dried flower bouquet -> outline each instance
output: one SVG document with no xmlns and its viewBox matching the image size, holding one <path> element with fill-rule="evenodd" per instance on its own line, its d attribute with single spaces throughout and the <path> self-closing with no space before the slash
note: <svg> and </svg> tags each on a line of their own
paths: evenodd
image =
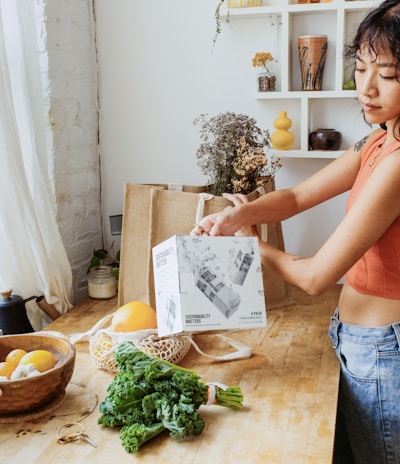
<svg viewBox="0 0 400 464">
<path fill-rule="evenodd" d="M 276 172 L 281 166 L 281 159 L 267 154 L 271 147 L 270 140 L 270 134 L 268 130 L 262 130 L 258 127 L 255 119 L 246 115 L 229 112 L 225 112 L 209 118 L 206 114 L 202 114 L 194 120 L 194 125 L 200 125 L 200 137 L 202 142 L 196 153 L 197 163 L 202 173 L 208 177 L 209 192 L 220 197 L 224 193 L 240 193 L 247 194 L 253 191 L 260 185 L 273 178 Z"/>
</svg>

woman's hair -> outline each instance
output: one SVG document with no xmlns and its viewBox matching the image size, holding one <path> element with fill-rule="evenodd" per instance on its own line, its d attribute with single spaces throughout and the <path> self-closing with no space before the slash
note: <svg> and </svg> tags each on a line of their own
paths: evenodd
<svg viewBox="0 0 400 464">
<path fill-rule="evenodd" d="M 385 0 L 376 8 L 369 12 L 360 24 L 351 44 L 345 45 L 345 58 L 350 59 L 354 59 L 361 48 L 365 46 L 371 54 L 376 56 L 380 50 L 391 53 L 398 67 L 400 63 L 400 1 L 396 0 Z"/>
<path fill-rule="evenodd" d="M 377 7 L 372 10 L 363 20 L 360 24 L 356 33 L 351 43 L 345 46 L 344 51 L 344 56 L 346 60 L 354 62 L 358 52 L 362 48 L 366 48 L 370 54 L 376 58 L 379 54 L 381 50 L 391 54 L 394 60 L 397 74 L 400 68 L 400 0 L 385 0 Z M 396 122 L 394 129 L 396 139 L 400 140 L 400 117 Z"/>
</svg>

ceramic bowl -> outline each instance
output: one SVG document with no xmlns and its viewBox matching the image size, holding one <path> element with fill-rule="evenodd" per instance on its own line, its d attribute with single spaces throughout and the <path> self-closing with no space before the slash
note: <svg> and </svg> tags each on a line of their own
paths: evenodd
<svg viewBox="0 0 400 464">
<path fill-rule="evenodd" d="M 29 377 L 18 380 L 0 381 L 0 415 L 16 414 L 36 410 L 50 403 L 62 394 L 70 381 L 74 369 L 76 353 L 74 346 L 64 339 L 53 335 L 45 335 L 38 333 L 0 336 L 0 362 L 5 360 L 5 358 L 10 351 L 17 348 L 21 348 L 28 352 L 38 349 L 44 349 L 50 351 L 58 360 L 57 364 L 51 369 L 33 377 Z"/>
<path fill-rule="evenodd" d="M 342 135 L 340 132 L 333 129 L 318 129 L 310 133 L 309 138 L 309 144 L 311 150 L 331 150 L 335 151 L 340 149 L 341 144 L 342 140 Z"/>
</svg>

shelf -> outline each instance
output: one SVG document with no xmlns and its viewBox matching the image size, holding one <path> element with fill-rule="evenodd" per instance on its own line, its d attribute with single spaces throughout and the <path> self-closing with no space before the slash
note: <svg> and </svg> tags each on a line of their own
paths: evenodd
<svg viewBox="0 0 400 464">
<path fill-rule="evenodd" d="M 308 159 L 334 159 L 341 155 L 344 151 L 343 150 L 339 151 L 313 151 L 307 150 L 309 151 L 295 150 L 277 150 L 271 147 L 271 153 L 281 158 L 285 158 Z"/>
<path fill-rule="evenodd" d="M 328 12 L 341 10 L 346 11 L 365 10 L 375 7 L 377 3 L 375 0 L 337 1 L 333 1 L 329 3 L 299 4 L 286 4 L 281 0 L 279 0 L 279 4 L 273 5 L 267 5 L 258 7 L 236 8 L 228 8 L 225 6 L 221 8 L 221 18 L 228 18 L 243 17 L 247 18 L 267 16 L 274 14 L 290 13 L 295 14 L 307 14 L 311 12 Z"/>
<path fill-rule="evenodd" d="M 298 4 L 296 0 L 263 0 L 264 6 L 244 8 L 232 8 L 221 10 L 221 16 L 230 21 L 258 18 L 263 20 L 254 23 L 254 28 L 259 28 L 269 22 L 274 28 L 268 27 L 261 37 L 266 37 L 267 43 L 277 43 L 279 69 L 272 69 L 277 77 L 277 91 L 254 92 L 252 97 L 268 108 L 263 119 L 263 125 L 272 129 L 274 121 L 280 111 L 286 111 L 292 122 L 291 132 L 295 135 L 293 150 L 283 151 L 274 150 L 275 155 L 285 158 L 332 159 L 336 158 L 359 138 L 364 137 L 368 129 L 362 116 L 355 90 L 344 90 L 342 85 L 350 79 L 352 72 L 343 56 L 344 45 L 350 41 L 361 18 L 371 9 L 377 6 L 376 0 L 357 0 L 353 1 L 335 0 L 325 3 Z M 298 37 L 304 35 L 328 35 L 328 46 L 321 91 L 302 91 L 302 81 L 298 50 Z M 319 128 L 334 128 L 342 133 L 342 145 L 340 151 L 309 151 L 309 134 Z"/>
<path fill-rule="evenodd" d="M 266 99 L 315 99 L 338 98 L 357 98 L 357 94 L 356 91 L 350 90 L 343 90 L 339 91 L 289 91 L 285 92 L 279 91 L 274 91 L 258 92 L 253 95 L 253 98 L 261 100 Z"/>
</svg>

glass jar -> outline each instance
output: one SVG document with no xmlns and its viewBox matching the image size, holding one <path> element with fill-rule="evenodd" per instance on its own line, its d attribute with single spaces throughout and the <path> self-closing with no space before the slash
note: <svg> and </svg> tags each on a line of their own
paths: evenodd
<svg viewBox="0 0 400 464">
<path fill-rule="evenodd" d="M 94 267 L 90 270 L 88 280 L 88 291 L 89 297 L 96 299 L 107 299 L 111 298 L 115 296 L 117 292 L 117 280 L 113 273 L 113 267 L 106 265 L 99 265 L 101 266 Z"/>
<path fill-rule="evenodd" d="M 276 87 L 276 77 L 273 73 L 265 71 L 258 74 L 258 91 L 262 92 L 269 91 L 275 91 Z"/>
</svg>

